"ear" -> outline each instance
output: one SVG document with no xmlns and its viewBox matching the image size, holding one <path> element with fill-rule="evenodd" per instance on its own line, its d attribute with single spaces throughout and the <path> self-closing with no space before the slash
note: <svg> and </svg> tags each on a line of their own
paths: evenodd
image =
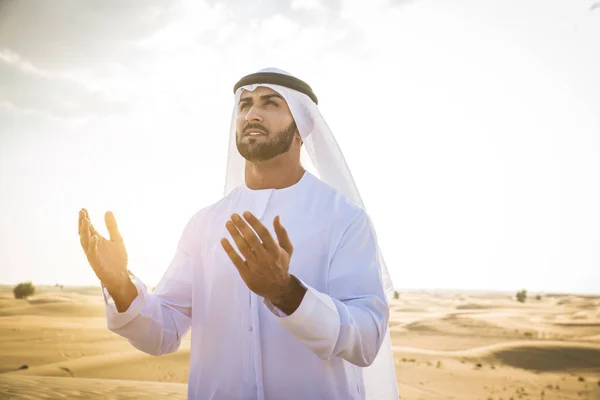
<svg viewBox="0 0 600 400">
<path fill-rule="evenodd" d="M 296 130 L 296 132 L 294 136 L 296 138 L 294 139 L 299 141 L 301 146 L 303 145 L 303 140 L 298 130 Z"/>
</svg>

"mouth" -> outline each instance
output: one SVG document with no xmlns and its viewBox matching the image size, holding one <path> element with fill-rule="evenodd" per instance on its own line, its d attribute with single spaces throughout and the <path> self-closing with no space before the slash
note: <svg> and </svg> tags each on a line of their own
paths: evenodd
<svg viewBox="0 0 600 400">
<path fill-rule="evenodd" d="M 257 130 L 252 129 L 250 130 L 249 130 L 244 133 L 244 137 L 254 137 L 254 138 L 263 136 L 267 136 L 264 132 Z"/>
</svg>

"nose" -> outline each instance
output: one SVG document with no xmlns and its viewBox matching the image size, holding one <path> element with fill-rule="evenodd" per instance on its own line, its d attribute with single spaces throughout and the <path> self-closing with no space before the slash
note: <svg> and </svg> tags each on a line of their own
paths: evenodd
<svg viewBox="0 0 600 400">
<path fill-rule="evenodd" d="M 248 122 L 257 122 L 262 121 L 262 117 L 260 115 L 257 111 L 256 107 L 252 106 L 248 111 L 248 112 L 245 117 L 245 120 Z"/>
</svg>

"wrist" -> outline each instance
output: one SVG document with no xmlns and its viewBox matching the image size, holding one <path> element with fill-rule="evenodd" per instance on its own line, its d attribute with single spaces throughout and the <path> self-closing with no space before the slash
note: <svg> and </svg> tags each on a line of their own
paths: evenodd
<svg viewBox="0 0 600 400">
<path fill-rule="evenodd" d="M 267 299 L 270 303 L 288 315 L 291 315 L 300 305 L 305 295 L 307 290 L 295 276 L 291 275 L 289 277 L 288 283 L 276 298 Z"/>
<path fill-rule="evenodd" d="M 111 293 L 121 293 L 127 291 L 131 286 L 135 286 L 130 277 L 127 271 L 126 273 L 108 280 L 102 282 L 102 285 Z"/>
<path fill-rule="evenodd" d="M 276 292 L 267 299 L 271 303 L 276 306 L 284 301 L 294 289 L 296 281 L 291 274 L 289 274 L 286 283 L 281 286 Z"/>
<path fill-rule="evenodd" d="M 139 293 L 137 288 L 128 275 L 125 280 L 121 280 L 105 285 L 108 291 L 114 302 L 116 308 L 119 313 L 127 311 Z"/>
</svg>

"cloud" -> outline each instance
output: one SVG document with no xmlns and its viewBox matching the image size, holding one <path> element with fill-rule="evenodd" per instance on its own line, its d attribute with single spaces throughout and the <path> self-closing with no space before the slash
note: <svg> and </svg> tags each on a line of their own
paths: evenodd
<svg viewBox="0 0 600 400">
<path fill-rule="evenodd" d="M 109 115 L 124 112 L 123 104 L 108 99 L 100 93 L 88 89 L 80 83 L 69 79 L 67 77 L 40 70 L 13 52 L 5 50 L 0 52 L 0 101 L 5 109 L 44 113 L 53 117 L 66 119 L 87 117 L 94 114 Z"/>
<path fill-rule="evenodd" d="M 106 0 L 99 2 L 82 2 L 77 0 L 35 1 L 25 2 L 13 0 L 5 0 L 0 3 L 0 101 L 5 111 L 39 112 L 51 117 L 67 119 L 80 118 L 96 114 L 105 116 L 125 112 L 123 104 L 110 98 L 93 86 L 94 81 L 101 81 L 111 74 L 116 65 L 125 65 L 129 68 L 139 65 L 152 56 L 151 52 L 137 45 L 140 41 L 167 24 L 171 16 L 173 0 L 147 0 L 134 2 L 114 0 Z"/>
<path fill-rule="evenodd" d="M 258 2 L 250 2 L 243 0 L 205 0 L 212 7 L 221 7 L 225 10 L 231 21 L 235 22 L 239 29 L 246 31 L 259 27 L 263 24 L 278 18 L 282 17 L 302 29 L 315 28 L 326 30 L 339 30 L 356 31 L 356 26 L 344 16 L 344 8 L 341 0 L 262 0 Z M 272 31 L 271 36 L 278 36 L 281 31 Z"/>
<path fill-rule="evenodd" d="M 205 0 L 211 7 L 225 7 L 232 18 L 242 25 L 250 26 L 254 22 L 268 20 L 273 17 L 278 16 L 282 16 L 287 17 L 297 22 L 310 23 L 322 20 L 324 18 L 339 18 L 342 9 L 340 0 L 262 0 L 258 2 L 249 2 L 245 0 Z"/>
<path fill-rule="evenodd" d="M 195 25 L 194 31 L 198 32 L 199 42 L 208 47 L 219 47 L 220 55 L 233 56 L 236 61 L 261 57 L 268 63 L 273 59 L 289 59 L 326 56 L 333 51 L 342 56 L 364 54 L 366 49 L 364 38 L 366 33 L 355 19 L 355 14 L 347 12 L 350 5 L 339 0 L 264 0 L 257 2 L 250 2 L 238 0 L 206 0 L 202 15 L 194 15 Z M 214 15 L 219 22 L 218 26 L 204 21 L 204 14 Z M 199 7 L 186 2 L 187 16 L 198 12 L 188 10 Z"/>
<path fill-rule="evenodd" d="M 44 113 L 57 118 L 74 119 L 92 115 L 111 115 L 127 111 L 123 103 L 142 109 L 157 109 L 190 102 L 191 85 L 197 93 L 202 91 L 203 80 L 197 78 L 197 71 L 218 70 L 222 64 L 233 65 L 242 60 L 264 60 L 258 67 L 284 62 L 292 66 L 308 59 L 320 60 L 327 63 L 330 58 L 352 61 L 369 56 L 369 33 L 367 28 L 376 16 L 372 9 L 367 16 L 365 10 L 383 7 L 380 0 L 373 7 L 339 0 L 262 0 L 257 3 L 240 0 L 163 0 L 82 2 L 78 0 L 35 1 L 26 3 L 8 0 L 0 3 L 0 101 L 6 104 L 5 110 L 21 110 Z"/>
<path fill-rule="evenodd" d="M 122 1 L 118 0 L 105 0 L 98 2 L 84 2 L 77 0 L 57 0 L 50 2 L 42 0 L 25 2 L 13 0 L 5 0 L 0 8 L 0 49 L 9 49 L 40 68 L 51 71 L 77 68 L 106 63 L 126 61 L 131 59 L 131 52 L 137 41 L 151 34 L 168 22 L 173 1 L 169 0 Z"/>
<path fill-rule="evenodd" d="M 416 3 L 419 0 L 390 0 L 389 3 L 390 5 L 395 6 L 403 6 Z"/>
</svg>

